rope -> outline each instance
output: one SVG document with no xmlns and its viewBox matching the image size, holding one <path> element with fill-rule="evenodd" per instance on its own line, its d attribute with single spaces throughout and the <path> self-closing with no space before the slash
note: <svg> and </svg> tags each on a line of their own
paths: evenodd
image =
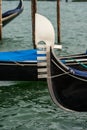
<svg viewBox="0 0 87 130">
<path fill-rule="evenodd" d="M 86 66 L 83 62 L 82 64 L 81 62 L 76 60 L 72 58 L 69 59 L 72 60 L 76 62 L 83 67 L 87 69 L 87 64 Z"/>
<path fill-rule="evenodd" d="M 54 78 L 62 76 L 67 74 L 72 77 L 79 80 L 86 82 L 87 82 L 87 79 L 84 79 L 73 75 L 73 72 L 71 75 L 70 71 L 68 72 L 65 71 L 55 63 L 55 62 L 52 58 L 52 62 L 60 69 L 64 72 L 64 73 L 57 75 L 50 76 L 47 78 Z"/>
<path fill-rule="evenodd" d="M 53 78 L 60 77 L 64 75 L 71 73 L 69 72 L 65 72 L 67 73 L 63 73 L 58 75 L 49 76 L 48 78 Z"/>
<path fill-rule="evenodd" d="M 84 64 L 80 62 L 76 62 L 78 63 L 83 67 L 87 69 L 87 65 Z"/>
<path fill-rule="evenodd" d="M 36 64 L 27 64 L 23 63 L 25 64 L 13 61 L 10 61 L 14 63 L 11 63 L 7 62 L 9 63 L 0 63 L 0 65 L 15 65 L 15 64 L 19 66 L 26 66 L 24 65 L 31 66 L 36 66 Z"/>
<path fill-rule="evenodd" d="M 56 75 L 50 76 L 47 78 L 53 78 L 60 77 L 64 75 L 69 74 L 71 72 L 67 72 L 65 71 L 57 65 L 53 59 L 50 60 L 60 69 L 64 72 L 64 73 Z"/>
</svg>

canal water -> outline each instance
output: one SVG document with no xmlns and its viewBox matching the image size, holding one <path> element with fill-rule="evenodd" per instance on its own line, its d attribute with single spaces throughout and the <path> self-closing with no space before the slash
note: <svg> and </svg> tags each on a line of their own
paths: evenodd
<svg viewBox="0 0 87 130">
<path fill-rule="evenodd" d="M 4 81 L 0 82 L 0 130 L 71 130 L 87 130 L 87 113 L 69 112 L 63 110 L 56 106 L 51 99 L 46 82 L 19 82 L 7 81 L 3 82 Z M 63 46 L 62 50 L 61 55 L 65 55 L 85 52 L 87 48 L 87 3 L 85 2 L 71 2 L 65 3 L 65 1 L 61 1 L 60 5 L 61 11 L 60 10 L 61 16 L 61 42 Z M 29 49 L 33 48 L 32 39 L 31 13 L 31 2 L 29 1 L 24 1 L 24 10 L 22 14 L 20 15 L 14 20 L 9 24 L 3 28 L 3 32 L 2 33 L 3 38 L 1 42 L 0 43 L 0 51 L 8 51 L 24 49 Z M 52 23 L 54 27 L 55 31 L 55 43 L 57 43 L 57 36 L 56 15 L 56 2 L 38 1 L 37 9 L 38 11 L 37 12 L 47 17 Z M 12 9 L 16 7 L 18 3 L 18 1 L 3 1 L 2 4 L 2 8 L 3 12 Z"/>
</svg>

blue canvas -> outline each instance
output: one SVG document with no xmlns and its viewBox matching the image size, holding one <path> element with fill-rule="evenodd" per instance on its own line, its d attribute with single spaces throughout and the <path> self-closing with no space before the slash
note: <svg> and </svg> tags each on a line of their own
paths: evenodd
<svg viewBox="0 0 87 130">
<path fill-rule="evenodd" d="M 36 61 L 37 59 L 37 50 L 36 49 L 32 49 L 30 50 L 26 50 L 14 51 L 4 52 L 0 52 L 0 61 L 25 61 L 29 60 L 32 61 Z M 43 56 L 41 54 L 38 56 Z"/>
</svg>

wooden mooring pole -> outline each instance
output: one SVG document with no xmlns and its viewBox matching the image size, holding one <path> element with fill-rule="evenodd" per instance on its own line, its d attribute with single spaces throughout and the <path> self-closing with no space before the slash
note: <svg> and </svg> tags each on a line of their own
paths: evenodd
<svg viewBox="0 0 87 130">
<path fill-rule="evenodd" d="M 0 40 L 2 40 L 2 0 L 0 0 Z"/>
<path fill-rule="evenodd" d="M 32 21 L 32 38 L 34 50 L 36 48 L 35 41 L 35 14 L 37 10 L 37 1 L 35 0 L 31 0 L 31 9 Z"/>
<path fill-rule="evenodd" d="M 68 0 L 64 0 L 67 2 L 68 2 Z"/>
<path fill-rule="evenodd" d="M 57 41 L 59 45 L 60 43 L 60 0 L 57 0 Z"/>
</svg>

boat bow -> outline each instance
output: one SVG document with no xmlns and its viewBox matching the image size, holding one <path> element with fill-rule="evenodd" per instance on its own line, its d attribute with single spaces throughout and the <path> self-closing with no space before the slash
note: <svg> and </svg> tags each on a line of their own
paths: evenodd
<svg viewBox="0 0 87 130">
<path fill-rule="evenodd" d="M 38 65 L 38 78 L 47 78 L 48 86 L 49 91 L 52 98 L 55 103 L 58 106 L 64 109 L 64 110 L 73 111 L 78 111 L 80 112 L 87 111 L 87 72 L 87 63 L 83 65 L 84 67 L 81 66 L 80 62 L 77 63 L 78 60 L 85 62 L 87 60 L 87 56 L 82 54 L 73 55 L 66 58 L 64 57 L 61 58 L 56 56 L 54 52 L 54 48 L 55 39 L 54 37 L 55 35 L 53 27 L 49 20 L 40 15 L 36 15 L 37 18 L 40 18 L 38 19 L 36 19 L 36 46 L 41 50 L 45 50 L 44 52 L 46 55 L 43 63 L 42 60 L 43 59 L 38 60 L 41 64 L 47 63 L 46 66 L 42 67 L 43 66 Z M 65 60 L 70 63 L 68 66 L 66 62 L 65 65 L 62 60 Z M 41 44 L 39 43 L 43 41 L 46 44 Z M 61 45 L 60 46 L 59 44 L 58 49 L 61 49 Z M 70 60 L 71 56 L 74 60 Z M 43 25 L 45 25 L 45 28 L 43 28 Z M 39 21 L 41 22 L 39 25 Z"/>
<path fill-rule="evenodd" d="M 21 14 L 24 8 L 23 4 L 23 0 L 20 0 L 18 6 L 14 9 L 8 11 L 2 14 L 2 25 L 3 27 L 13 20 L 15 18 L 20 14 Z"/>
</svg>

